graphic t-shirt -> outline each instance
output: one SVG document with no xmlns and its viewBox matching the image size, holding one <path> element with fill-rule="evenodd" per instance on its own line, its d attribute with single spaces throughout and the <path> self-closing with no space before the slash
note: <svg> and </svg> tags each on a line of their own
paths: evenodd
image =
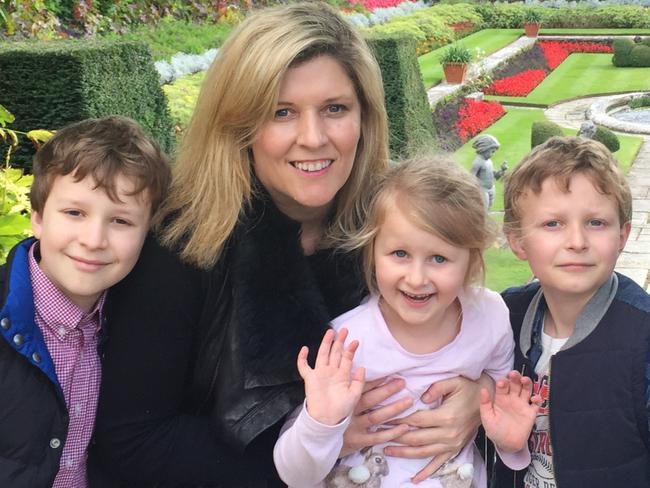
<svg viewBox="0 0 650 488">
<path fill-rule="evenodd" d="M 534 393 L 542 396 L 542 404 L 538 412 L 529 441 L 529 448 L 531 456 L 531 463 L 525 476 L 524 483 L 524 488 L 556 488 L 553 465 L 553 459 L 550 434 L 549 415 L 550 408 L 549 401 L 551 373 L 550 369 L 551 357 L 559 351 L 569 338 L 556 339 L 542 332 L 541 336 L 542 354 L 535 368 L 537 379 L 534 383 Z"/>
</svg>

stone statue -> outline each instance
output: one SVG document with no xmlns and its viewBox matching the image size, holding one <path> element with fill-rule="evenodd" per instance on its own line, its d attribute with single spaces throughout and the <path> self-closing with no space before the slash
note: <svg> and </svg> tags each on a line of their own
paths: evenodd
<svg viewBox="0 0 650 488">
<path fill-rule="evenodd" d="M 577 135 L 579 137 L 587 139 L 593 139 L 597 129 L 595 125 L 591 120 L 587 120 L 581 124 L 579 131 Z"/>
<path fill-rule="evenodd" d="M 492 206 L 495 193 L 495 187 L 494 182 L 502 177 L 508 168 L 505 160 L 502 164 L 499 170 L 495 171 L 491 157 L 501 145 L 494 136 L 485 134 L 475 138 L 472 146 L 476 151 L 477 155 L 472 164 L 470 172 L 478 178 L 483 194 L 486 207 L 488 209 Z"/>
</svg>

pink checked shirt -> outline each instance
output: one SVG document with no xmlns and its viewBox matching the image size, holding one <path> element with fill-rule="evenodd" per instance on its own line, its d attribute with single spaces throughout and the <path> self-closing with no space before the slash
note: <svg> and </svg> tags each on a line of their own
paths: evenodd
<svg viewBox="0 0 650 488">
<path fill-rule="evenodd" d="M 53 360 L 56 374 L 63 392 L 69 415 L 69 426 L 62 453 L 59 470 L 52 488 L 87 488 L 86 466 L 87 450 L 93 430 L 97 405 L 101 375 L 101 369 L 97 350 L 98 334 L 100 326 L 100 312 L 106 295 L 104 291 L 91 313 L 86 313 L 81 310 L 52 283 L 39 267 L 34 256 L 34 245 L 30 250 L 29 266 L 33 289 L 36 322 L 44 337 L 45 343 Z"/>
</svg>

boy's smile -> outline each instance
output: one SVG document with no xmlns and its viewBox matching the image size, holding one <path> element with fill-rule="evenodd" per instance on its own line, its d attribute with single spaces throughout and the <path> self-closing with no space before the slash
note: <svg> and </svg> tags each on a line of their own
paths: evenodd
<svg viewBox="0 0 650 488">
<path fill-rule="evenodd" d="M 553 179 L 544 180 L 540 194 L 527 191 L 520 199 L 521 231 L 508 236 L 512 250 L 521 259 L 527 260 L 533 272 L 543 286 L 545 296 L 560 303 L 569 299 L 583 306 L 613 272 L 617 259 L 627 240 L 630 230 L 630 222 L 621 224 L 616 201 L 612 196 L 600 193 L 587 175 L 579 173 L 571 178 L 568 192 L 564 192 Z"/>
<path fill-rule="evenodd" d="M 59 289 L 84 311 L 90 311 L 103 291 L 123 279 L 131 270 L 137 260 L 148 229 L 150 206 L 144 195 L 128 195 L 134 186 L 131 180 L 119 174 L 116 183 L 117 193 L 122 202 L 113 202 L 103 188 L 95 188 L 96 184 L 90 176 L 76 182 L 72 173 L 64 176 L 57 176 L 53 183 L 42 213 L 34 211 L 31 218 L 34 235 L 40 242 L 40 268 Z"/>
</svg>

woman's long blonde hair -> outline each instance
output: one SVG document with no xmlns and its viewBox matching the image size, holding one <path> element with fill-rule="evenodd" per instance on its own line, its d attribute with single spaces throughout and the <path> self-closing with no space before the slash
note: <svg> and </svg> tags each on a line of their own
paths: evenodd
<svg viewBox="0 0 650 488">
<path fill-rule="evenodd" d="M 361 135 L 351 175 L 337 196 L 335 210 L 326 234 L 335 235 L 346 233 L 360 224 L 371 183 L 388 165 L 388 133 L 380 69 L 363 38 L 330 7 L 320 2 L 295 4 L 262 10 L 251 15 L 234 30 L 220 50 L 203 83 L 194 113 L 183 141 L 172 184 L 170 195 L 158 217 L 158 222 L 171 221 L 162 231 L 161 240 L 166 246 L 180 246 L 181 257 L 188 262 L 206 268 L 217 262 L 231 233 L 250 200 L 252 193 L 252 155 L 249 148 L 256 134 L 275 111 L 280 84 L 287 69 L 321 55 L 327 55 L 337 60 L 346 71 L 354 85 L 361 105 Z"/>
</svg>

